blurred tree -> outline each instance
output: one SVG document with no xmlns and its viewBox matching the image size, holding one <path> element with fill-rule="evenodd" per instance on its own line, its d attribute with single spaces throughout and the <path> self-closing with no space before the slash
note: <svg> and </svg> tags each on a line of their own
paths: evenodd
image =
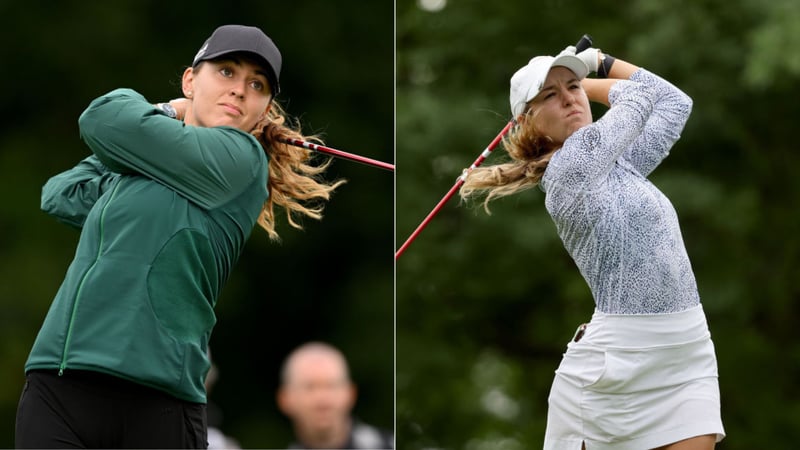
<svg viewBox="0 0 800 450">
<path fill-rule="evenodd" d="M 792 448 L 800 429 L 800 346 L 793 336 L 800 291 L 794 282 L 800 275 L 800 241 L 796 233 L 799 183 L 792 173 L 799 160 L 792 137 L 800 113 L 792 100 L 798 96 L 800 73 L 795 45 L 800 35 L 800 4 L 789 0 L 774 2 L 705 0 L 685 1 L 636 0 L 632 2 L 549 0 L 534 3 L 515 0 L 502 2 L 401 0 L 397 2 L 397 153 L 396 224 L 398 247 L 509 119 L 507 94 L 509 76 L 535 54 L 555 54 L 587 32 L 601 49 L 651 69 L 675 83 L 694 98 L 694 111 L 679 143 L 651 178 L 675 204 L 718 352 L 724 421 L 729 435 L 719 449 Z M 538 189 L 493 202 L 490 217 L 479 206 L 451 201 L 397 262 L 397 427 L 401 449 L 527 449 L 542 446 L 549 387 L 561 355 L 578 324 L 587 320 L 593 309 L 591 295 L 556 234 Z M 499 148 L 485 164 L 497 163 L 507 157 Z"/>
<path fill-rule="evenodd" d="M 5 206 L 0 212 L 0 303 L 4 311 L 0 319 L 0 448 L 12 447 L 15 411 L 24 380 L 23 366 L 36 334 L 74 252 L 78 234 L 39 211 L 40 188 L 49 177 L 74 165 L 89 152 L 77 135 L 77 117 L 92 99 L 116 87 L 133 87 L 155 103 L 178 96 L 180 74 L 215 27 L 229 22 L 260 26 L 283 52 L 282 91 L 278 98 L 291 115 L 298 117 L 307 132 L 320 134 L 331 146 L 385 161 L 393 161 L 393 3 L 388 1 L 373 2 L 305 0 L 301 2 L 200 1 L 190 4 L 124 0 L 107 3 L 71 1 L 53 2 L 35 0 L 27 2 L 0 2 L 0 38 L 6 43 L 0 51 L 0 83 L 7 88 L 0 106 L 0 184 Z M 276 409 L 274 400 L 279 365 L 292 347 L 311 339 L 328 341 L 345 351 L 360 392 L 356 413 L 367 421 L 388 429 L 393 428 L 393 174 L 347 161 L 335 161 L 327 176 L 349 179 L 327 206 L 323 222 L 308 221 L 303 232 L 279 222 L 283 243 L 270 243 L 265 233 L 256 228 L 218 303 L 218 322 L 211 344 L 222 376 L 211 397 L 225 413 L 224 431 L 246 447 L 279 448 L 290 442 L 290 424 Z"/>
</svg>

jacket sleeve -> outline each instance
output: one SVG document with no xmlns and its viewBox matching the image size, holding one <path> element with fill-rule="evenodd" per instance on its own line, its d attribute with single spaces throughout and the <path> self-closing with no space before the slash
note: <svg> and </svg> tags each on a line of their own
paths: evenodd
<svg viewBox="0 0 800 450">
<path fill-rule="evenodd" d="M 118 175 L 111 172 L 94 156 L 90 156 L 71 169 L 61 173 L 49 179 L 42 189 L 41 204 L 41 209 L 62 222 L 81 229 L 87 216 L 97 201 L 113 184 Z"/>
<path fill-rule="evenodd" d="M 640 69 L 631 76 L 631 80 L 646 85 L 654 94 L 653 111 L 639 136 L 623 155 L 644 177 L 648 176 L 668 155 L 671 148 L 679 138 L 691 112 L 692 106 L 691 98 L 669 82 L 646 70 Z M 612 91 L 608 97 L 613 97 L 618 94 Z"/>
<path fill-rule="evenodd" d="M 80 117 L 79 122 L 81 136 L 101 162 L 115 172 L 140 174 L 163 184 L 202 207 L 210 209 L 228 202 L 248 186 L 266 164 L 266 156 L 257 140 L 249 134 L 231 127 L 196 127 L 168 117 L 152 105 L 141 95 L 131 89 L 117 89 L 93 101 Z"/>
<path fill-rule="evenodd" d="M 600 185 L 606 178 L 625 150 L 630 147 L 642 132 L 653 109 L 653 92 L 644 84 L 626 80 L 619 80 L 612 87 L 612 91 L 617 91 L 610 108 L 599 120 L 578 130 L 567 139 L 561 149 L 553 155 L 542 182 L 542 188 L 546 190 L 552 185 L 558 185 L 560 189 L 577 190 L 590 190 Z"/>
</svg>

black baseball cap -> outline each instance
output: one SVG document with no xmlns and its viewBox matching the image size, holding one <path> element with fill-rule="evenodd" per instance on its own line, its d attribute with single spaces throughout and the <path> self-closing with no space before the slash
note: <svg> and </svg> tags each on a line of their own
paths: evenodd
<svg viewBox="0 0 800 450">
<path fill-rule="evenodd" d="M 261 60 L 266 71 L 268 81 L 272 89 L 273 97 L 280 92 L 279 80 L 282 58 L 279 50 L 272 40 L 257 27 L 238 25 L 225 25 L 217 28 L 205 42 L 194 58 L 192 67 L 196 67 L 200 62 L 213 59 L 229 53 L 244 52 L 252 54 Z"/>
</svg>

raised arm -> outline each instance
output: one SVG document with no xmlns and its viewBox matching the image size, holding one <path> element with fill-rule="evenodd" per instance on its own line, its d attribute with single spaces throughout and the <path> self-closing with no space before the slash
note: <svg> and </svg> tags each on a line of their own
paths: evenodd
<svg viewBox="0 0 800 450">
<path fill-rule="evenodd" d="M 158 181 L 205 208 L 212 208 L 232 199 L 246 187 L 266 164 L 266 155 L 258 142 L 253 136 L 232 127 L 217 127 L 209 128 L 185 125 L 182 121 L 170 118 L 135 91 L 128 89 L 118 89 L 93 101 L 79 119 L 81 135 L 100 161 L 114 171 L 122 173 L 137 173 Z"/>
<path fill-rule="evenodd" d="M 562 149 L 553 156 L 548 168 L 549 175 L 547 182 L 555 182 L 577 189 L 592 189 L 602 182 L 625 152 L 639 138 L 652 114 L 654 102 L 653 94 L 647 85 L 626 80 L 614 78 L 605 79 L 586 79 L 582 81 L 586 94 L 590 101 L 602 102 L 612 106 L 601 119 L 577 131 L 565 141 Z M 618 61 L 613 66 L 617 69 L 610 72 L 612 76 L 622 76 L 641 69 L 631 64 Z"/>
<path fill-rule="evenodd" d="M 616 59 L 610 70 L 607 78 L 584 78 L 581 82 L 589 100 L 595 102 L 610 106 L 609 99 L 609 93 L 612 86 L 620 79 L 627 80 L 639 69 L 639 67 L 620 59 Z M 602 53 L 598 57 L 603 58 Z"/>
<path fill-rule="evenodd" d="M 643 176 L 648 176 L 668 155 L 671 148 L 679 138 L 691 112 L 692 106 L 692 99 L 672 84 L 645 69 L 641 69 L 632 75 L 630 79 L 646 86 L 655 93 L 655 101 L 653 112 L 642 133 L 623 155 Z"/>
<path fill-rule="evenodd" d="M 611 88 L 618 79 L 630 80 L 647 86 L 653 93 L 653 111 L 639 136 L 621 156 L 626 159 L 644 176 L 649 175 L 668 154 L 672 146 L 678 139 L 691 111 L 692 101 L 687 95 L 665 80 L 647 71 L 620 59 L 616 59 L 611 67 L 607 79 L 584 79 L 582 82 L 589 100 L 610 106 L 610 97 L 615 95 Z"/>
<path fill-rule="evenodd" d="M 110 171 L 94 156 L 90 156 L 71 169 L 61 173 L 49 179 L 42 189 L 41 202 L 41 209 L 62 222 L 81 229 L 87 216 L 97 201 L 113 184 L 118 175 Z"/>
</svg>

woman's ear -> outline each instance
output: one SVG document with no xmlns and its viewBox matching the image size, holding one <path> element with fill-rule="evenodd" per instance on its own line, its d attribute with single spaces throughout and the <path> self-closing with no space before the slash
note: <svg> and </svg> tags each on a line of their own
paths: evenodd
<svg viewBox="0 0 800 450">
<path fill-rule="evenodd" d="M 270 99 L 270 103 L 267 106 L 264 111 L 259 117 L 259 122 L 265 119 L 267 116 L 271 108 L 272 104 L 272 99 Z"/>
<path fill-rule="evenodd" d="M 188 67 L 184 72 L 182 78 L 182 90 L 184 97 L 191 99 L 193 95 L 194 90 L 193 86 L 195 73 L 193 67 Z"/>
</svg>

